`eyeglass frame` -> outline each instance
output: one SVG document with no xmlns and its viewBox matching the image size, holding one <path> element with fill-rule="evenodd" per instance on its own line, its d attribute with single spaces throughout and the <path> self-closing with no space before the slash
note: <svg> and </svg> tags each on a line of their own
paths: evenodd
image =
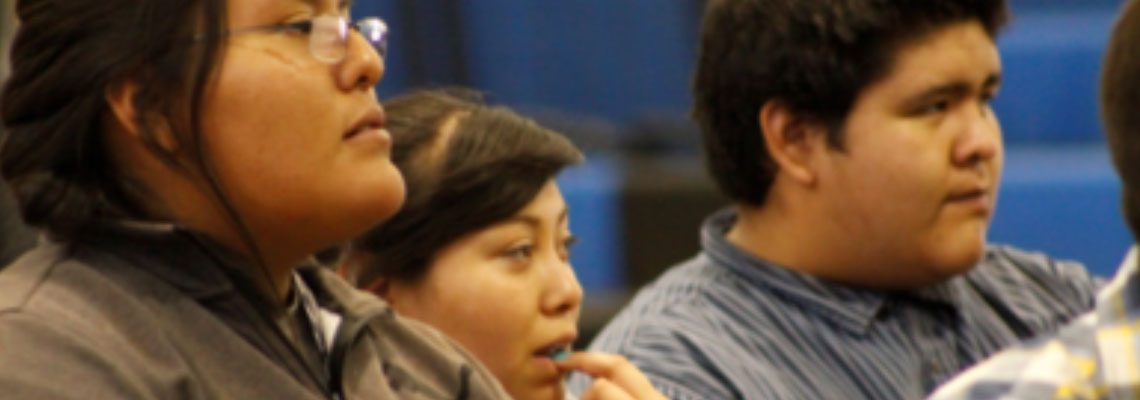
<svg viewBox="0 0 1140 400">
<path fill-rule="evenodd" d="M 247 33 L 262 32 L 286 32 L 293 31 L 308 34 L 310 54 L 317 60 L 327 64 L 335 64 L 343 60 L 347 53 L 347 46 L 349 38 L 349 28 L 361 34 L 365 40 L 384 60 L 387 56 L 388 44 L 390 31 L 386 22 L 380 17 L 364 17 L 352 22 L 346 16 L 326 15 L 317 16 L 309 19 L 295 22 L 240 28 L 227 31 L 223 35 L 230 36 Z M 324 54 L 319 50 L 323 48 L 333 50 L 336 54 Z M 331 21 L 322 25 L 317 25 L 323 21 Z M 327 40 L 321 43 L 321 39 Z"/>
</svg>

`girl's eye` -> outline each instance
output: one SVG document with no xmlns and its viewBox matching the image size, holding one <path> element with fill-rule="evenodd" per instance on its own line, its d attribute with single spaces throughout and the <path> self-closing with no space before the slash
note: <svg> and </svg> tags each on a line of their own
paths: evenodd
<svg viewBox="0 0 1140 400">
<path fill-rule="evenodd" d="M 505 256 L 512 259 L 517 260 L 529 260 L 533 253 L 533 246 L 528 244 L 514 247 L 506 251 Z"/>
<path fill-rule="evenodd" d="M 560 255 L 564 261 L 569 259 L 571 251 L 578 242 L 578 238 L 573 235 L 569 235 L 563 240 L 562 245 L 560 249 Z"/>
<path fill-rule="evenodd" d="M 987 109 L 991 107 L 996 97 L 996 93 L 984 93 L 980 98 L 980 102 L 983 108 Z"/>
</svg>

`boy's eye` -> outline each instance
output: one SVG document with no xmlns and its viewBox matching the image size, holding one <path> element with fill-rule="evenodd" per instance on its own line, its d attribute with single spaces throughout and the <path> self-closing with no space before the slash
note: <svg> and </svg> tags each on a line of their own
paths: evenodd
<svg viewBox="0 0 1140 400">
<path fill-rule="evenodd" d="M 949 109 L 950 105 L 949 101 L 945 100 L 934 102 L 926 105 L 917 110 L 916 114 L 921 115 L 928 115 L 940 113 L 947 111 Z"/>
</svg>

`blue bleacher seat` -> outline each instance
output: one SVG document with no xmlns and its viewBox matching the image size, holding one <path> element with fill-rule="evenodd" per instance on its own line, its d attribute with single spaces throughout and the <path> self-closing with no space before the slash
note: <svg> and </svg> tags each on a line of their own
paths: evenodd
<svg viewBox="0 0 1140 400">
<path fill-rule="evenodd" d="M 559 176 L 558 181 L 569 210 L 571 231 L 578 237 L 578 242 L 571 252 L 571 262 L 582 286 L 589 292 L 606 292 L 624 289 L 625 277 L 622 261 L 623 238 L 619 236 L 621 225 L 619 198 L 622 181 L 622 174 L 616 161 L 604 155 L 591 155 L 585 164 L 568 169 Z"/>
<path fill-rule="evenodd" d="M 662 109 L 683 110 L 688 106 L 688 84 L 695 51 L 698 2 L 649 0 L 539 2 L 528 0 L 482 0 L 462 3 L 466 19 L 467 44 L 472 83 L 508 105 L 554 106 L 578 113 L 595 114 L 620 122 L 627 121 L 643 112 Z"/>
<path fill-rule="evenodd" d="M 1056 257 L 1073 259 L 1083 262 L 1096 274 L 1108 277 L 1113 275 L 1132 239 L 1122 219 L 1120 203 L 1120 186 L 1104 145 L 1023 146 L 1007 150 L 1006 165 L 994 220 L 990 232 L 990 241 L 1011 244 L 1027 249 L 1043 251 Z"/>
<path fill-rule="evenodd" d="M 995 103 L 995 110 L 1000 119 L 1009 144 L 1034 144 L 1089 141 L 1099 139 L 1097 96 L 1099 68 L 1115 12 L 1114 8 L 1050 9 L 1042 11 L 1023 6 L 1027 11 L 1016 14 L 1008 31 L 999 36 L 999 47 L 1003 61 L 1003 87 Z"/>
</svg>

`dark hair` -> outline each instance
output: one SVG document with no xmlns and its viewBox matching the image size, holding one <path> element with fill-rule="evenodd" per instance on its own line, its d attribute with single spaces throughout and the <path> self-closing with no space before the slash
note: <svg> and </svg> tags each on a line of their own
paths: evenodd
<svg viewBox="0 0 1140 400">
<path fill-rule="evenodd" d="M 1131 0 L 1124 9 L 1116 24 L 1106 51 L 1101 78 L 1101 108 L 1107 138 L 1116 168 L 1123 182 L 1123 206 L 1125 217 L 1134 238 L 1140 238 L 1140 114 L 1136 111 L 1140 103 L 1140 3 Z"/>
<path fill-rule="evenodd" d="M 465 235 L 486 228 L 513 215 L 532 201 L 542 187 L 562 169 L 584 159 L 579 150 L 566 138 L 504 108 L 487 106 L 474 93 L 455 90 L 418 91 L 393 99 L 385 104 L 388 116 L 388 128 L 394 138 L 393 161 L 404 175 L 408 191 L 403 208 L 393 217 L 357 240 L 352 248 L 367 255 L 367 262 L 354 272 L 358 284 L 365 288 L 379 278 L 405 282 L 415 282 L 422 278 L 436 253 L 443 247 Z"/>
<path fill-rule="evenodd" d="M 992 38 L 1008 17 L 1007 2 L 1000 0 L 709 0 L 703 17 L 698 63 L 693 85 L 694 99 L 693 116 L 702 129 L 705 161 L 710 173 L 722 191 L 735 201 L 751 205 L 763 205 L 777 170 L 765 146 L 758 122 L 760 109 L 769 101 L 780 101 L 793 110 L 828 127 L 828 144 L 842 150 L 842 124 L 858 94 L 866 87 L 887 75 L 899 49 L 948 24 L 977 19 Z"/>
<path fill-rule="evenodd" d="M 225 0 L 23 0 L 16 5 L 20 24 L 11 49 L 12 74 L 0 94 L 0 116 L 8 132 L 0 152 L 0 170 L 18 198 L 24 220 L 63 240 L 72 240 L 100 221 L 139 214 L 142 208 L 132 205 L 132 193 L 138 192 L 111 163 L 104 142 L 105 121 L 110 113 L 105 90 L 126 78 L 137 83 L 140 90 L 134 100 L 145 145 L 165 160 L 174 164 L 174 157 L 159 146 L 152 127 L 161 120 L 181 139 L 189 141 L 188 152 L 203 167 L 199 118 L 202 97 L 220 57 L 220 40 L 225 20 Z"/>
</svg>

